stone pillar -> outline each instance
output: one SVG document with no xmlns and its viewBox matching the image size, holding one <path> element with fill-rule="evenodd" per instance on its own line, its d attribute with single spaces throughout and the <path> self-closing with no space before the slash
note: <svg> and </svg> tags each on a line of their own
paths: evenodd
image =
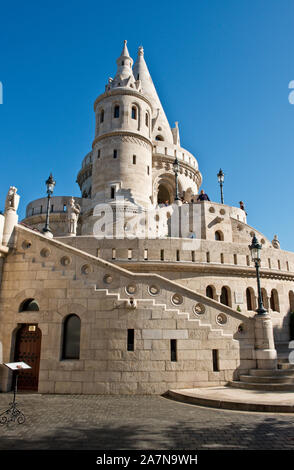
<svg viewBox="0 0 294 470">
<path fill-rule="evenodd" d="M 6 211 L 5 216 L 5 220 L 4 227 L 2 244 L 5 246 L 12 246 L 13 244 L 13 237 L 12 237 L 15 225 L 17 225 L 18 221 L 18 215 L 15 210 L 10 209 Z"/>
<path fill-rule="evenodd" d="M 15 225 L 17 225 L 18 221 L 18 216 L 17 211 L 20 197 L 17 193 L 17 188 L 11 186 L 6 197 L 5 206 L 5 218 L 2 243 L 5 246 L 13 246 L 13 234 Z"/>
<path fill-rule="evenodd" d="M 269 314 L 265 314 L 263 315 L 255 315 L 254 319 L 255 323 L 255 356 L 257 363 L 257 369 L 277 369 L 277 352 L 275 348 L 273 333 L 273 328 L 271 318 Z"/>
<path fill-rule="evenodd" d="M 4 226 L 5 218 L 3 214 L 0 214 L 0 247 L 2 244 L 3 234 Z"/>
</svg>

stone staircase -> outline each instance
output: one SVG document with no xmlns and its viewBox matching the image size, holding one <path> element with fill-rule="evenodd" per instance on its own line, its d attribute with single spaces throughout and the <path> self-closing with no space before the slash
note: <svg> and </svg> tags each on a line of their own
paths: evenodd
<svg viewBox="0 0 294 470">
<path fill-rule="evenodd" d="M 202 328 L 209 329 L 209 339 L 215 339 L 220 338 L 233 339 L 233 335 L 230 333 L 225 333 L 220 329 L 213 329 L 210 323 L 204 323 L 199 319 L 195 318 L 191 318 L 191 314 L 187 312 L 183 312 L 176 308 L 168 308 L 166 304 L 158 302 L 154 298 L 150 299 L 146 299 L 136 298 L 137 302 L 154 307 L 157 309 L 162 309 L 166 312 L 174 313 L 179 316 L 188 320 L 195 323 L 198 327 Z M 103 293 L 104 296 L 116 299 L 120 304 L 128 302 L 129 298 L 125 297 L 121 297 L 120 292 L 109 292 L 107 288 L 100 289 L 94 286 L 95 291 L 98 293 Z"/>
<path fill-rule="evenodd" d="M 56 266 L 55 262 L 47 260 L 38 261 L 35 257 L 25 253 L 20 255 L 25 261 L 29 261 L 34 264 L 34 269 L 38 270 L 40 269 L 47 272 L 46 280 L 68 280 L 72 286 L 89 289 L 93 290 L 98 296 L 102 295 L 114 299 L 118 302 L 118 306 L 127 308 L 127 303 L 130 297 L 125 295 L 123 297 L 120 292 L 105 288 L 99 288 L 93 279 L 84 279 L 77 275 L 76 271 L 63 266 Z M 155 308 L 162 309 L 166 312 L 174 313 L 180 317 L 194 323 L 196 325 L 200 328 L 207 329 L 209 330 L 209 339 L 216 339 L 220 338 L 227 339 L 233 339 L 233 335 L 230 333 L 225 333 L 221 328 L 213 328 L 210 323 L 205 323 L 201 320 L 193 317 L 191 313 L 183 311 L 179 308 L 170 308 L 164 303 L 158 301 L 154 298 L 147 299 L 138 297 L 135 294 L 134 297 L 138 305 L 148 305 Z"/>
<path fill-rule="evenodd" d="M 278 353 L 278 358 L 277 369 L 271 370 L 253 369 L 249 371 L 249 375 L 240 375 L 240 381 L 229 381 L 228 386 L 241 389 L 272 392 L 294 392 L 294 364 L 289 363 L 289 354 L 292 350 L 288 348 L 289 344 L 284 342 L 282 347 L 276 345 Z"/>
</svg>

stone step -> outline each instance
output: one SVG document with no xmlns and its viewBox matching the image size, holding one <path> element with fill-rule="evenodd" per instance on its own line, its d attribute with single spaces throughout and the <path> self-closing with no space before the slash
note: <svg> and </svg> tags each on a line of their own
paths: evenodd
<svg viewBox="0 0 294 470">
<path fill-rule="evenodd" d="M 275 375 L 267 376 L 257 376 L 245 375 L 241 375 L 240 377 L 240 381 L 242 382 L 253 383 L 264 384 L 268 384 L 285 383 L 294 384 L 294 376 L 289 376 L 285 375 L 279 376 Z"/>
<path fill-rule="evenodd" d="M 290 376 L 294 376 L 294 368 L 292 369 L 278 369 L 274 370 L 262 369 L 251 369 L 249 372 L 250 376 L 254 376 L 255 377 L 257 376 L 262 377 L 281 376 L 285 376 L 289 375 Z"/>
<path fill-rule="evenodd" d="M 252 390 L 265 391 L 279 392 L 284 391 L 294 391 L 294 384 L 287 384 L 289 383 L 283 384 L 279 383 L 275 384 L 251 383 L 238 381 L 231 381 L 227 384 L 231 387 L 242 389 Z"/>
<path fill-rule="evenodd" d="M 266 392 L 266 391 L 257 393 L 253 390 L 248 390 L 226 386 L 217 386 L 219 387 L 199 388 L 174 390 L 170 390 L 162 396 L 168 398 L 193 405 L 210 407 L 222 409 L 226 409 L 247 411 L 285 413 L 294 413 L 294 394 L 290 392 L 288 393 L 283 392 L 277 393 Z"/>
</svg>

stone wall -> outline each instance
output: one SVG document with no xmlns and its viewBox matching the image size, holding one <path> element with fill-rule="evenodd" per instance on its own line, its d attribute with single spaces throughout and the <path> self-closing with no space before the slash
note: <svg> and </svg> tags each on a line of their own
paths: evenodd
<svg viewBox="0 0 294 470">
<path fill-rule="evenodd" d="M 54 240 L 50 240 L 23 227 L 17 226 L 17 247 L 5 260 L 1 299 L 1 337 L 4 362 L 13 360 L 15 335 L 20 324 L 37 323 L 42 333 L 39 393 L 162 393 L 169 389 L 223 384 L 241 372 L 255 367 L 253 322 L 251 318 L 159 275 L 133 273 Z M 62 360 L 62 336 L 64 320 L 68 314 L 77 314 L 81 320 L 80 360 Z M 39 312 L 19 312 L 19 305 L 27 298 L 35 298 L 41 307 Z M 127 329 L 135 329 L 135 351 L 127 351 Z M 6 370 L 1 366 L 2 391 L 7 390 L 10 385 Z M 177 361 L 171 361 L 171 339 L 176 340 Z M 218 371 L 213 370 L 212 350 L 218 350 Z M 237 332 L 242 323 L 243 331 Z"/>
</svg>

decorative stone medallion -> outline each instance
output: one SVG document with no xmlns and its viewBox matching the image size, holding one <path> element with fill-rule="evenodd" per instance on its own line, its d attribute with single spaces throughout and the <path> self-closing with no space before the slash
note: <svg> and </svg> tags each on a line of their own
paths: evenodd
<svg viewBox="0 0 294 470">
<path fill-rule="evenodd" d="M 112 276 L 108 274 L 104 276 L 104 279 L 103 279 L 106 284 L 110 284 L 113 280 Z"/>
<path fill-rule="evenodd" d="M 216 321 L 219 325 L 223 325 L 222 326 L 226 324 L 228 320 L 226 315 L 223 313 L 219 313 L 216 317 Z"/>
<path fill-rule="evenodd" d="M 33 243 L 29 240 L 25 240 L 24 242 L 23 240 L 22 247 L 24 250 L 25 250 L 30 248 L 32 244 Z"/>
<path fill-rule="evenodd" d="M 61 265 L 66 266 L 70 265 L 71 263 L 71 258 L 68 256 L 63 256 L 60 260 Z"/>
<path fill-rule="evenodd" d="M 45 258 L 49 257 L 51 252 L 50 251 L 48 248 L 44 248 L 40 251 L 40 255 Z"/>
<path fill-rule="evenodd" d="M 158 294 L 159 294 L 160 290 L 159 287 L 155 286 L 157 285 L 152 285 L 150 286 L 149 286 L 148 290 L 149 294 L 154 296 Z"/>
<path fill-rule="evenodd" d="M 197 315 L 203 315 L 205 312 L 205 306 L 203 304 L 199 303 L 197 303 L 193 308 L 193 312 Z"/>
<path fill-rule="evenodd" d="M 183 297 L 179 294 L 174 294 L 171 299 L 172 303 L 175 305 L 181 305 L 183 302 Z"/>
<path fill-rule="evenodd" d="M 132 295 L 136 293 L 137 289 L 135 285 L 128 285 L 126 288 L 126 293 L 130 295 Z"/>
<path fill-rule="evenodd" d="M 86 264 L 81 267 L 81 272 L 82 274 L 86 275 L 92 272 L 92 269 L 90 265 L 88 264 Z"/>
</svg>

